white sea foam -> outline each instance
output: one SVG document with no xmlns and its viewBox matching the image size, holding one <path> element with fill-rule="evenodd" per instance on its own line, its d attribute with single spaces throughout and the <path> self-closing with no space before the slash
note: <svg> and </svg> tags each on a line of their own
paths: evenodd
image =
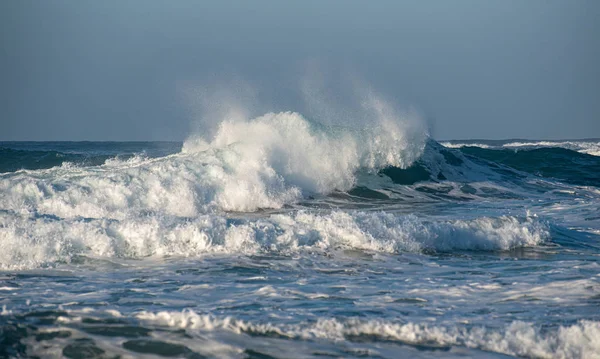
<svg viewBox="0 0 600 359">
<path fill-rule="evenodd" d="M 141 312 L 136 315 L 138 319 L 150 324 L 179 328 L 194 331 L 230 331 L 238 334 L 251 333 L 255 335 L 270 335 L 274 333 L 282 337 L 309 340 L 320 339 L 336 341 L 343 341 L 354 338 L 378 338 L 416 345 L 461 346 L 512 355 L 545 358 L 600 358 L 600 322 L 583 320 L 571 325 L 562 326 L 549 330 L 542 330 L 535 325 L 527 322 L 515 321 L 505 327 L 495 329 L 478 326 L 467 327 L 463 325 L 400 323 L 381 320 L 364 320 L 352 318 L 347 320 L 321 319 L 314 323 L 310 323 L 279 325 L 267 323 L 252 323 L 229 317 L 220 318 L 209 315 L 198 314 L 189 310 L 181 312 Z"/>
<path fill-rule="evenodd" d="M 440 142 L 441 145 L 448 148 L 460 148 L 470 146 L 474 147 L 487 148 L 492 148 L 494 147 L 489 145 L 478 143 L 464 143 L 444 142 Z"/>
<path fill-rule="evenodd" d="M 417 252 L 427 250 L 447 251 L 454 249 L 477 250 L 504 250 L 516 247 L 537 245 L 549 237 L 548 227 L 534 217 L 484 217 L 467 220 L 429 220 L 410 215 L 399 215 L 381 212 L 316 212 L 301 211 L 285 214 L 278 214 L 263 218 L 232 220 L 219 215 L 201 215 L 194 218 L 181 219 L 176 217 L 142 216 L 121 220 L 99 219 L 58 219 L 50 217 L 26 216 L 8 213 L 0 213 L 0 235 L 3 249 L 0 253 L 0 268 L 9 269 L 34 268 L 59 261 L 69 261 L 75 256 L 140 258 L 144 257 L 172 255 L 183 256 L 199 256 L 212 253 L 248 254 L 272 251 L 285 253 L 305 250 L 332 250 L 347 248 L 393 253 L 403 251 Z"/>
</svg>

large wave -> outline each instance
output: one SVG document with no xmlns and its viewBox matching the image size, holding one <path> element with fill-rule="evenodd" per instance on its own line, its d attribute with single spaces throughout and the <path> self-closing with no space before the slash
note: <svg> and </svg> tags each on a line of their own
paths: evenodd
<svg viewBox="0 0 600 359">
<path fill-rule="evenodd" d="M 0 174 L 0 238 L 3 250 L 0 254 L 0 269 L 22 269 L 73 261 L 80 256 L 137 258 L 151 256 L 195 256 L 213 253 L 255 253 L 269 251 L 287 253 L 303 250 L 331 250 L 346 248 L 394 253 L 399 251 L 500 250 L 537 245 L 549 238 L 549 227 L 534 216 L 503 215 L 497 213 L 477 218 L 450 219 L 395 213 L 357 211 L 350 204 L 357 196 L 372 204 L 380 200 L 406 201 L 415 204 L 441 200 L 460 201 L 481 198 L 513 199 L 540 195 L 552 188 L 546 183 L 528 192 L 527 173 L 456 150 L 446 148 L 428 138 L 425 131 L 409 119 L 380 116 L 369 126 L 358 128 L 322 125 L 308 120 L 297 112 L 267 113 L 255 119 L 223 120 L 211 137 L 193 136 L 185 142 L 180 152 L 158 157 L 135 156 L 107 159 L 102 165 L 86 166 L 64 163 L 57 167 Z M 332 206 L 342 203 L 339 209 L 310 209 L 321 198 Z M 280 209 L 276 214 L 260 209 Z"/>
<path fill-rule="evenodd" d="M 0 267 L 16 269 L 32 268 L 59 262 L 69 262 L 80 256 L 135 258 L 166 255 L 195 256 L 213 253 L 255 253 L 269 251 L 287 253 L 303 250 L 333 250 L 346 248 L 387 252 L 460 249 L 473 250 L 501 250 L 539 244 L 548 237 L 548 227 L 533 217 L 500 216 L 460 220 L 424 219 L 415 216 L 384 213 L 303 210 L 251 217 L 226 212 L 249 212 L 264 208 L 280 208 L 310 196 L 346 191 L 354 195 L 364 182 L 383 180 L 378 174 L 381 169 L 390 176 L 389 185 L 399 181 L 397 171 L 410 171 L 417 159 L 431 177 L 464 178 L 464 170 L 486 176 L 474 170 L 485 171 L 459 153 L 453 154 L 428 141 L 425 133 L 405 126 L 403 122 L 385 119 L 367 128 L 359 129 L 328 127 L 310 122 L 296 112 L 272 113 L 250 120 L 223 121 L 211 140 L 195 137 L 185 142 L 181 153 L 155 158 L 135 156 L 126 160 L 112 159 L 100 166 L 82 167 L 67 165 L 36 171 L 23 171 L 1 175 L 0 180 L 0 230 L 4 250 L 0 255 Z M 367 191 L 384 194 L 385 188 L 375 186 Z M 464 166 L 454 170 L 448 163 Z"/>
<path fill-rule="evenodd" d="M 357 172 L 376 173 L 379 169 L 390 166 L 407 168 L 420 156 L 426 143 L 426 133 L 413 129 L 397 119 L 382 118 L 367 128 L 355 129 L 329 127 L 310 122 L 296 112 L 271 113 L 252 119 L 222 122 L 212 140 L 195 137 L 185 142 L 181 152 L 157 158 L 134 156 L 127 159 L 113 158 L 98 166 L 79 166 L 69 163 L 47 169 L 0 174 L 0 231 L 3 249 L 1 264 L 3 268 L 32 267 L 55 261 L 68 261 L 76 255 L 137 257 L 151 255 L 177 254 L 183 255 L 234 247 L 261 247 L 265 245 L 258 237 L 279 238 L 273 234 L 264 234 L 260 227 L 232 226 L 223 212 L 251 212 L 263 208 L 278 208 L 292 204 L 305 197 L 349 190 L 355 185 Z"/>
<path fill-rule="evenodd" d="M 186 141 L 181 153 L 154 159 L 135 157 L 125 161 L 114 159 L 101 166 L 86 168 L 65 166 L 39 171 L 4 175 L 0 180 L 0 208 L 21 213 L 34 213 L 69 218 L 77 217 L 122 219 L 134 214 L 151 211 L 178 216 L 192 216 L 217 210 L 232 211 L 252 211 L 262 208 L 278 208 L 297 201 L 304 195 L 329 193 L 335 190 L 347 191 L 354 185 L 356 172 L 360 169 L 374 172 L 388 166 L 407 168 L 421 155 L 426 141 L 426 133 L 407 130 L 402 123 L 385 119 L 365 129 L 328 128 L 311 123 L 297 113 L 269 113 L 253 120 L 222 122 L 214 138 L 208 141 L 199 137 Z"/>
</svg>

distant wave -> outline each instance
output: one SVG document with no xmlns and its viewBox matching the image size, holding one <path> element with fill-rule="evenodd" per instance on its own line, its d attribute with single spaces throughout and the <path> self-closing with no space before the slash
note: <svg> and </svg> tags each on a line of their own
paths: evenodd
<svg viewBox="0 0 600 359">
<path fill-rule="evenodd" d="M 12 172 L 20 170 L 33 170 L 46 169 L 62 165 L 68 163 L 83 166 L 95 166 L 103 164 L 111 156 L 105 155 L 90 156 L 81 154 L 64 153 L 57 151 L 40 151 L 20 150 L 0 147 L 0 173 Z"/>
<path fill-rule="evenodd" d="M 515 169 L 543 177 L 556 179 L 568 183 L 579 185 L 600 187 L 600 158 L 596 156 L 578 152 L 568 149 L 557 147 L 539 147 L 517 151 L 510 149 L 502 149 L 498 150 L 473 147 L 462 147 L 460 152 L 497 163 L 505 165 Z"/>
<path fill-rule="evenodd" d="M 141 156 L 151 158 L 161 157 L 181 151 L 181 142 L 68 142 L 61 141 L 51 142 L 24 142 L 0 142 L 0 174 L 22 170 L 42 170 L 64 165 L 69 166 L 84 167 L 99 166 L 112 159 L 126 160 L 135 156 Z"/>
<path fill-rule="evenodd" d="M 501 141 L 482 141 L 475 140 L 471 141 L 445 141 L 441 143 L 444 146 L 450 148 L 477 147 L 491 149 L 530 149 L 552 147 L 556 147 L 563 148 L 595 156 L 600 156 L 600 140 L 582 140 L 560 141 L 537 141 L 521 140 L 515 141 L 511 140 Z"/>
</svg>

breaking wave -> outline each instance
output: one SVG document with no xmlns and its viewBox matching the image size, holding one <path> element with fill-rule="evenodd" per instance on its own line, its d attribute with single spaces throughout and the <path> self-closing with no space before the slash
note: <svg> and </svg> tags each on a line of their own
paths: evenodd
<svg viewBox="0 0 600 359">
<path fill-rule="evenodd" d="M 246 254 L 273 253 L 286 255 L 302 251 L 321 251 L 334 252 L 341 249 L 354 249 L 394 253 L 406 251 L 410 252 L 464 250 L 501 250 L 538 245 L 549 237 L 549 227 L 534 217 L 482 217 L 469 220 L 425 220 L 413 215 L 399 215 L 381 212 L 358 212 L 350 213 L 338 211 L 323 213 L 301 211 L 289 214 L 275 214 L 261 219 L 233 219 L 215 215 L 206 215 L 184 220 L 174 218 L 142 217 L 124 220 L 94 219 L 61 220 L 50 217 L 25 217 L 12 214 L 0 213 L 3 250 L 0 254 L 0 269 L 22 269 L 33 268 L 58 262 L 69 262 L 81 256 L 101 258 L 140 258 L 152 256 L 200 256 L 210 254 Z"/>
<path fill-rule="evenodd" d="M 297 113 L 268 114 L 250 121 L 224 121 L 211 143 L 199 137 L 188 140 L 180 153 L 158 158 L 133 157 L 127 160 L 112 159 L 101 166 L 87 168 L 64 166 L 34 172 L 6 174 L 0 178 L 0 209 L 22 213 L 34 213 L 69 218 L 77 217 L 122 219 L 150 211 L 156 211 L 168 215 L 189 217 L 217 210 L 250 212 L 262 208 L 279 208 L 311 194 L 326 194 L 335 190 L 348 191 L 355 183 L 355 174 L 359 169 L 374 172 L 386 166 L 408 167 L 420 156 L 425 145 L 426 133 L 406 130 L 401 122 L 383 120 L 374 126 L 358 131 L 320 127 L 312 124 Z"/>
<path fill-rule="evenodd" d="M 100 165 L 63 164 L 50 168 L 0 174 L 0 240 L 4 249 L 0 255 L 0 269 L 24 269 L 71 261 L 78 256 L 136 258 L 167 255 L 194 256 L 216 253 L 257 253 L 263 251 L 286 253 L 306 249 L 317 250 L 347 248 L 393 253 L 401 251 L 500 250 L 539 245 L 549 237 L 549 226 L 534 216 L 496 215 L 451 220 L 387 212 L 357 211 L 346 205 L 358 198 L 374 204 L 379 200 L 405 201 L 412 203 L 441 200 L 461 201 L 476 198 L 515 198 L 531 196 L 520 181 L 531 171 L 485 153 L 471 153 L 469 148 L 449 149 L 428 138 L 426 132 L 414 120 L 381 116 L 370 126 L 358 129 L 322 125 L 308 120 L 297 112 L 267 113 L 252 120 L 228 120 L 221 122 L 212 138 L 192 137 L 185 142 L 180 152 L 159 156 L 132 155 L 126 158 L 105 157 Z M 298 203 L 320 197 L 333 206 L 319 209 L 318 203 Z M 351 198 L 336 210 L 336 198 Z M 263 209 L 281 209 L 274 214 Z"/>
</svg>

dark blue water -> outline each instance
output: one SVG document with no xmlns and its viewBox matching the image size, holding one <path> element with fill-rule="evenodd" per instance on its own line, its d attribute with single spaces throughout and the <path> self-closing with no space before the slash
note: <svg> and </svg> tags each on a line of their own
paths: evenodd
<svg viewBox="0 0 600 359">
<path fill-rule="evenodd" d="M 433 140 L 399 150 L 417 155 L 394 158 L 398 144 L 379 140 L 364 151 L 360 141 L 303 131 L 304 123 L 286 117 L 285 130 L 270 122 L 258 144 L 244 139 L 257 128 L 230 129 L 222 135 L 236 140 L 190 143 L 2 142 L 0 153 L 0 357 L 38 357 L 99 358 L 144 356 L 199 358 L 310 358 L 487 357 L 600 358 L 600 158 L 593 153 L 598 141 L 541 142 L 523 141 L 448 143 L 446 148 Z"/>
</svg>

